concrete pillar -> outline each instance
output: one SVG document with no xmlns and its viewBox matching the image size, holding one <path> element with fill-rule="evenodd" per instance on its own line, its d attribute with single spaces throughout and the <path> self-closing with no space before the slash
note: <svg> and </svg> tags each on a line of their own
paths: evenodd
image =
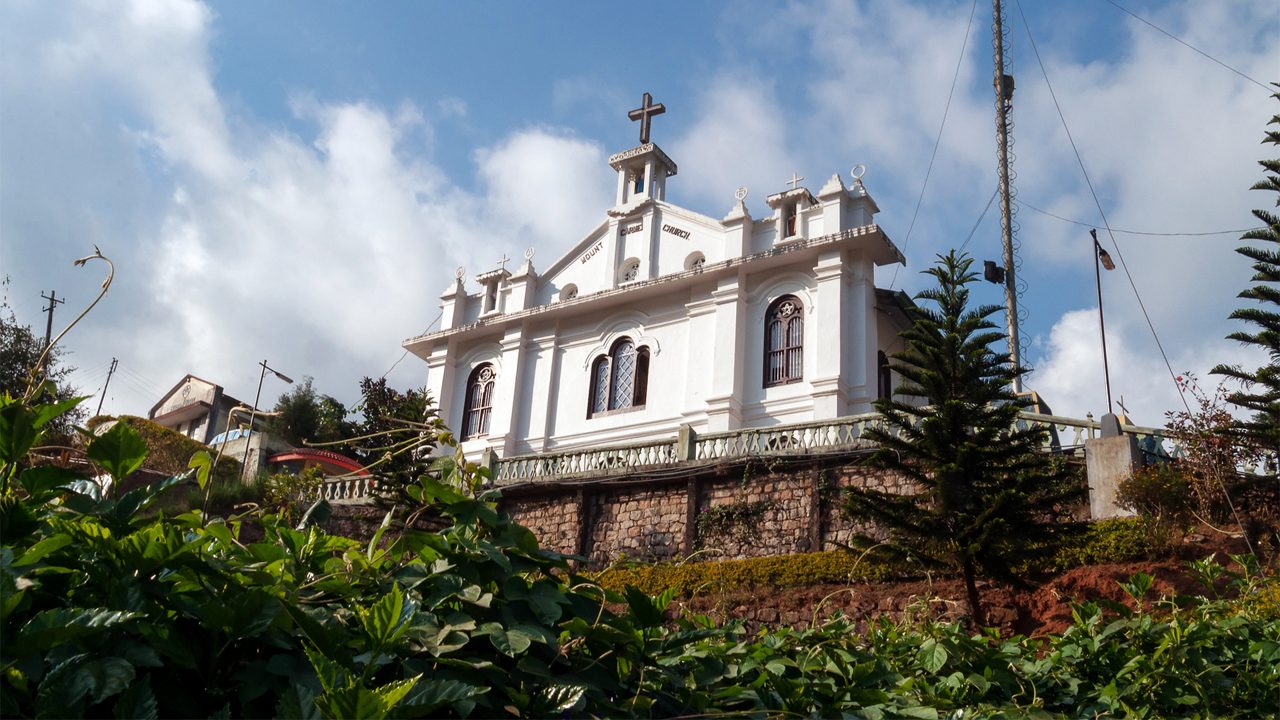
<svg viewBox="0 0 1280 720">
<path fill-rule="evenodd" d="M 1116 503 L 1116 493 L 1120 482 L 1129 477 L 1140 462 L 1136 439 L 1131 434 L 1085 440 L 1085 448 L 1091 519 L 1096 520 L 1133 514 L 1120 508 Z"/>
</svg>

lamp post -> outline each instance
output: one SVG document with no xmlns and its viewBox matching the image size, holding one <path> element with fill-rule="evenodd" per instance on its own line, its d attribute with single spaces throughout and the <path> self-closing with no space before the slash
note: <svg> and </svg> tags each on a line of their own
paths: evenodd
<svg viewBox="0 0 1280 720">
<path fill-rule="evenodd" d="M 1108 415 L 1113 415 L 1112 396 L 1109 377 L 1109 366 L 1107 354 L 1104 317 L 1100 278 L 1101 267 L 1109 271 L 1114 270 L 1115 266 L 1109 254 L 1100 244 L 1097 238 L 1096 228 L 1090 230 L 1095 252 L 1095 277 L 1099 310 L 1099 316 L 1102 352 L 1104 367 L 1104 377 L 1108 402 Z"/>
<path fill-rule="evenodd" d="M 266 372 L 269 371 L 279 379 L 289 384 L 294 382 L 292 379 L 269 367 L 265 358 L 260 364 L 262 368 L 253 406 L 250 413 L 249 428 L 249 435 L 246 439 L 244 455 L 242 459 L 242 471 L 247 469 L 247 461 L 250 448 L 251 440 L 255 432 L 254 423 L 257 412 L 257 405 L 259 401 L 262 387 Z"/>
</svg>

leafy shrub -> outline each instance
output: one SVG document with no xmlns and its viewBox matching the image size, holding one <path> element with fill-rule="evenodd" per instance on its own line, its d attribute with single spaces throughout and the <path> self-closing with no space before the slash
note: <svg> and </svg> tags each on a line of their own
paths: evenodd
<svg viewBox="0 0 1280 720">
<path fill-rule="evenodd" d="M 746 632 L 737 623 L 718 627 L 698 616 L 664 617 L 674 591 L 652 597 L 633 587 L 610 593 L 573 574 L 565 557 L 541 549 L 532 535 L 491 504 L 429 480 L 410 488 L 416 501 L 450 518 L 446 530 L 385 536 L 387 525 L 366 545 L 309 527 L 292 529 L 271 514 L 261 517 L 262 541 L 241 541 L 239 518 L 222 519 L 197 510 L 169 519 L 139 514 L 181 476 L 113 498 L 104 497 L 96 484 L 62 468 L 28 466 L 25 456 L 59 406 L 27 406 L 0 395 L 0 716 L 261 717 L 579 716 L 650 717 L 727 715 L 884 718 L 963 716 L 1259 716 L 1273 714 L 1280 677 L 1280 620 L 1234 600 L 1144 601 L 1140 612 L 1079 606 L 1072 629 L 1045 640 L 966 633 L 958 624 L 878 624 L 862 635 L 843 618 L 802 630 Z M 133 429 L 120 424 L 91 442 L 87 453 L 117 479 L 142 465 L 146 447 Z M 1248 565 L 1236 581 L 1242 598 L 1255 596 L 1259 582 Z M 192 459 L 197 484 L 209 486 L 208 455 Z M 1151 578 L 1136 577 L 1125 586 L 1142 598 Z M 820 553 L 810 561 L 817 567 L 838 554 Z"/>
<path fill-rule="evenodd" d="M 312 466 L 299 474 L 288 472 L 276 473 L 264 476 L 260 482 L 261 503 L 267 510 L 278 513 L 287 521 L 295 520 L 318 495 L 319 490 L 323 484 L 325 476 L 321 468 Z"/>
<path fill-rule="evenodd" d="M 1111 518 L 1088 524 L 1082 536 L 1075 541 L 1059 548 L 1043 570 L 1056 571 L 1082 566 L 1137 561 L 1156 558 L 1169 549 L 1168 538 L 1160 529 L 1144 518 Z"/>
<path fill-rule="evenodd" d="M 141 438 L 147 447 L 147 453 L 141 468 L 159 473 L 174 475 L 187 471 L 189 459 L 197 452 L 208 451 L 209 447 L 182 434 L 141 417 L 124 415 L 114 419 L 134 430 Z M 222 456 L 211 476 L 216 484 L 241 484 L 240 461 L 228 456 Z"/>
<path fill-rule="evenodd" d="M 717 561 L 619 565 L 595 574 L 594 578 L 603 588 L 620 591 L 631 585 L 651 594 L 671 591 L 677 598 L 708 594 L 714 595 L 734 590 L 767 587 L 779 588 L 829 583 L 843 583 L 859 579 L 884 579 L 895 576 L 895 569 L 885 565 L 877 564 L 846 551 L 827 551 L 823 552 Z"/>
<path fill-rule="evenodd" d="M 1195 502 L 1185 469 L 1177 461 L 1146 465 L 1136 470 L 1119 484 L 1116 497 L 1120 507 L 1150 518 L 1156 523 L 1169 526 L 1182 526 L 1191 520 Z"/>
</svg>

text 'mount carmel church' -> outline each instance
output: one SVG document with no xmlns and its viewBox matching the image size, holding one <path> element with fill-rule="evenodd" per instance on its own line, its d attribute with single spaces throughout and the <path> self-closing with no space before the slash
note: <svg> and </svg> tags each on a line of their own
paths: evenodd
<svg viewBox="0 0 1280 720">
<path fill-rule="evenodd" d="M 666 186 L 677 173 L 677 164 L 649 137 L 651 119 L 665 110 L 646 93 L 641 106 L 629 115 L 640 122 L 640 144 L 607 159 L 617 174 L 616 201 L 582 237 L 565 239 L 566 252 L 541 272 L 533 267 L 531 251 L 514 273 L 503 266 L 475 277 L 478 292 L 469 291 L 462 270 L 441 297 L 441 329 L 405 341 L 404 346 L 427 363 L 427 387 L 470 458 L 489 448 L 503 457 L 670 438 L 686 423 L 700 434 L 819 420 L 872 411 L 872 401 L 887 395 L 893 382 L 885 358 L 902 347 L 898 334 L 907 324 L 904 295 L 874 287 L 874 266 L 905 261 L 900 251 L 873 221 L 878 208 L 859 178 L 832 175 L 813 193 L 795 175 L 766 198 L 769 214 L 755 219 L 745 207 L 746 189 L 738 189 L 736 203 L 719 219 L 665 202 Z"/>
</svg>

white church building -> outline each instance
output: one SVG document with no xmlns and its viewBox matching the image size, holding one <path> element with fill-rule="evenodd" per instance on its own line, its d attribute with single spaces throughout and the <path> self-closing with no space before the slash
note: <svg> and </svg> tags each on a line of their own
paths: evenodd
<svg viewBox="0 0 1280 720">
<path fill-rule="evenodd" d="M 665 110 L 646 93 L 642 106 L 629 115 L 641 122 L 640 145 L 608 158 L 617 176 L 615 204 L 603 210 L 600 220 L 542 272 L 535 269 L 531 250 L 514 273 L 504 267 L 477 275 L 478 293 L 468 290 L 463 269 L 442 296 L 440 329 L 405 341 L 403 346 L 427 363 L 426 386 L 469 457 L 489 448 L 502 457 L 671 438 L 683 424 L 702 434 L 819 420 L 872 411 L 873 401 L 888 394 L 892 381 L 885 357 L 902 348 L 898 333 L 907 326 L 905 294 L 875 288 L 874 267 L 905 261 L 900 251 L 875 223 L 876 204 L 857 173 L 848 183 L 834 174 L 815 193 L 801 186 L 799 176 L 765 199 L 769 214 L 753 218 L 740 188 L 728 213 L 719 219 L 666 202 L 666 185 L 677 173 L 677 164 L 649 138 L 649 120 Z"/>
</svg>

